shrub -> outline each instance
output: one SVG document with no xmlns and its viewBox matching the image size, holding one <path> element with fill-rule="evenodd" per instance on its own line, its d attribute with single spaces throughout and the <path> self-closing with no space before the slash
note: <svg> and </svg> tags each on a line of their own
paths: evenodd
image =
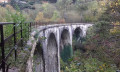
<svg viewBox="0 0 120 72">
<path fill-rule="evenodd" d="M 42 11 L 46 19 L 47 18 L 51 18 L 55 12 L 58 12 L 55 6 L 49 3 L 43 3 L 41 9 L 41 13 Z"/>
<path fill-rule="evenodd" d="M 50 22 L 50 19 L 44 18 L 44 14 L 41 12 L 39 12 L 35 19 L 35 21 L 40 22 Z"/>
<path fill-rule="evenodd" d="M 1 7 L 0 5 L 0 22 L 5 22 L 9 21 L 10 17 L 9 13 L 8 12 L 14 13 L 15 12 L 16 12 L 12 6 L 8 5 L 5 6 L 7 7 Z"/>
<path fill-rule="evenodd" d="M 0 6 L 0 22 L 6 22 L 6 18 L 5 20 L 7 10 L 4 8 Z"/>
<path fill-rule="evenodd" d="M 39 12 L 35 19 L 35 21 L 43 21 L 44 20 L 44 16 L 42 12 Z"/>
<path fill-rule="evenodd" d="M 119 63 L 120 59 L 119 51 L 120 53 L 119 45 L 120 41 L 118 41 L 119 37 L 119 27 L 117 28 L 116 26 L 112 28 L 110 25 L 111 25 L 110 22 L 103 21 L 99 21 L 101 22 L 98 22 L 94 25 L 93 26 L 91 29 L 90 33 L 87 33 L 87 37 L 86 41 L 87 39 L 85 46 L 85 50 L 86 48 L 89 53 L 90 51 L 90 54 L 93 54 L 91 55 L 99 59 L 104 62 L 111 64 L 113 63 L 114 65 L 115 63 L 118 68 L 120 67 L 120 61 Z M 114 24 L 120 24 L 118 23 L 120 22 L 116 23 Z M 112 30 L 114 31 L 111 31 Z"/>
<path fill-rule="evenodd" d="M 58 11 L 54 11 L 53 15 L 51 19 L 51 21 L 55 22 L 59 22 L 58 21 L 60 18 L 59 12 Z"/>
<path fill-rule="evenodd" d="M 117 26 L 118 25 L 120 25 L 120 22 L 116 22 L 111 25 L 115 25 L 116 25 L 116 26 L 114 26 L 114 28 L 110 30 L 110 33 L 114 35 L 119 34 L 120 34 L 120 30 L 119 26 Z"/>
<path fill-rule="evenodd" d="M 116 67 L 115 67 L 110 64 L 103 62 L 96 58 L 93 58 L 92 56 L 85 53 L 86 54 L 81 54 L 81 51 L 77 51 L 76 50 L 75 55 L 72 60 L 68 63 L 64 63 L 61 59 L 61 71 L 66 72 L 115 72 L 116 71 Z"/>
</svg>

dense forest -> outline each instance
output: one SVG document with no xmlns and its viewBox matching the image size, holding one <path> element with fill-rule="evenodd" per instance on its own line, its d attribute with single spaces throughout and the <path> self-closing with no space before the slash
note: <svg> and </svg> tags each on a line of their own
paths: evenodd
<svg viewBox="0 0 120 72">
<path fill-rule="evenodd" d="M 67 62 L 64 62 L 61 58 L 61 72 L 120 72 L 120 0 L 10 0 L 7 3 L 3 2 L 0 3 L 0 22 L 13 22 L 17 23 L 24 22 L 31 22 L 29 21 L 35 22 L 33 21 L 40 22 L 53 22 L 72 23 L 93 23 L 94 25 L 88 29 L 87 34 L 87 36 L 82 38 L 81 39 L 82 42 L 80 44 L 76 45 L 77 41 L 76 39 L 73 39 L 73 47 L 74 53 L 73 57 L 68 59 Z M 4 33 L 6 37 L 12 33 L 11 25 L 4 27 Z M 16 63 L 15 64 L 17 65 L 14 66 L 20 65 Z"/>
</svg>

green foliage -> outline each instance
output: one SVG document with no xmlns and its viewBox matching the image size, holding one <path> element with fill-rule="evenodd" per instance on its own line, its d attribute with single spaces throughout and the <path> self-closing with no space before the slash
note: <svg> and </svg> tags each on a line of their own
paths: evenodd
<svg viewBox="0 0 120 72">
<path fill-rule="evenodd" d="M 77 2 L 76 6 L 76 10 L 77 9 L 81 11 L 85 11 L 88 10 L 88 6 L 84 3 L 85 4 L 77 4 L 80 2 Z"/>
<path fill-rule="evenodd" d="M 23 25 L 23 28 L 25 28 L 25 25 L 22 24 L 27 20 L 26 19 L 20 11 L 19 9 L 14 12 L 11 12 L 9 9 L 7 13 L 6 19 L 8 22 L 12 22 L 16 23 L 15 27 L 16 25 L 16 31 L 19 31 L 20 30 L 20 26 Z M 12 34 L 13 34 L 13 26 L 15 25 L 10 24 L 12 25 L 5 25 L 4 28 L 4 33 L 5 37 L 7 37 Z"/>
<path fill-rule="evenodd" d="M 119 69 L 120 63 L 119 64 L 120 59 L 118 51 L 119 52 L 120 52 L 118 43 L 120 42 L 119 40 L 118 42 L 119 36 L 118 34 L 120 33 L 117 33 L 113 35 L 111 33 L 111 28 L 113 31 L 113 33 L 115 28 L 115 33 L 117 28 L 116 25 L 114 29 L 112 29 L 111 24 L 112 23 L 102 20 L 104 21 L 100 21 L 98 22 L 90 28 L 87 34 L 86 41 L 85 45 L 84 45 L 86 50 L 89 52 L 90 52 L 91 55 L 97 58 L 106 63 L 112 64 L 116 64 L 116 65 Z M 116 23 L 119 24 L 119 23 L 120 22 Z M 111 68 L 110 70 L 112 70 Z"/>
<path fill-rule="evenodd" d="M 59 12 L 58 11 L 54 11 L 53 15 L 51 19 L 52 21 L 57 22 L 60 17 Z"/>
<path fill-rule="evenodd" d="M 14 8 L 16 5 L 17 5 L 15 0 L 11 0 L 10 3 Z"/>
<path fill-rule="evenodd" d="M 87 41 L 86 42 L 90 40 L 91 40 L 91 38 L 95 39 L 96 38 L 100 39 L 99 38 L 102 40 L 108 37 L 109 35 L 110 37 L 110 32 L 111 26 L 110 28 L 110 23 L 106 21 L 98 21 L 100 22 L 96 22 L 92 27 L 88 28 L 87 33 L 86 39 Z M 95 41 L 97 40 L 93 40 L 91 41 Z"/>
<path fill-rule="evenodd" d="M 12 12 L 8 10 L 7 16 L 8 14 L 7 19 L 7 21 L 10 22 L 11 21 L 15 23 L 22 23 L 26 21 L 26 19 L 22 13 L 21 13 L 19 8 L 17 6 L 17 10 L 14 12 Z M 8 19 L 8 17 L 9 17 L 9 18 Z"/>
<path fill-rule="evenodd" d="M 71 62 L 70 60 L 69 63 L 66 63 L 61 60 L 61 72 L 85 72 L 83 71 L 88 72 L 115 72 L 116 71 L 116 67 L 112 66 L 111 65 L 98 60 L 97 58 L 94 58 L 90 56 L 88 57 L 86 57 L 86 54 L 80 54 L 80 51 L 76 51 L 74 56 Z"/>
<path fill-rule="evenodd" d="M 94 22 L 93 18 L 94 20 L 94 18 L 95 17 L 87 14 L 85 15 L 84 16 L 84 22 Z"/>
<path fill-rule="evenodd" d="M 98 19 L 102 14 L 104 12 L 105 8 L 103 8 L 96 2 L 98 1 L 84 1 L 78 0 L 74 6 L 76 6 L 74 8 L 80 15 L 81 17 L 82 15 L 82 21 L 85 22 L 94 22 L 98 21 Z"/>
<path fill-rule="evenodd" d="M 6 8 L 1 8 L 5 10 L 4 15 L 5 16 L 1 17 L 5 19 L 1 21 L 2 23 L 2 21 L 5 22 L 12 22 L 17 23 L 15 25 L 11 24 L 2 26 L 4 27 L 4 38 L 6 38 L 14 33 L 13 27 L 15 26 L 16 31 L 15 29 L 16 32 L 20 31 L 21 27 L 21 24 L 24 30 L 23 31 L 23 38 L 24 36 L 23 40 L 25 41 L 25 39 L 27 39 L 26 33 L 28 32 L 26 32 L 28 28 L 28 24 L 25 25 L 24 22 L 26 21 L 26 17 L 22 14 L 22 11 L 21 13 L 19 7 L 18 10 L 14 10 L 10 5 L 7 5 Z M 13 47 L 14 43 L 14 37 L 12 37 L 12 38 L 8 40 L 5 44 L 5 54 L 6 56 L 12 47 Z M 20 32 L 19 34 L 16 34 L 16 38 L 17 42 L 20 40 L 21 36 Z M 12 58 L 13 60 L 13 57 L 9 57 Z M 1 53 L 1 49 L 0 51 Z"/>
<path fill-rule="evenodd" d="M 113 25 L 117 25 L 119 26 L 114 26 L 113 29 L 110 29 L 110 33 L 113 35 L 119 35 L 120 33 L 120 26 L 119 28 L 120 22 L 116 22 L 114 23 L 113 24 Z"/>
<path fill-rule="evenodd" d="M 49 3 L 44 3 L 40 5 L 39 4 L 39 8 L 37 4 L 35 7 L 36 7 L 36 11 L 38 11 L 37 15 L 36 16 L 35 21 L 46 22 L 57 22 L 61 19 L 60 12 L 58 12 L 58 11 L 54 5 Z"/>
<path fill-rule="evenodd" d="M 109 35 L 110 29 L 110 23 L 105 21 L 99 21 L 101 22 L 97 22 L 94 26 L 95 33 L 100 35 L 101 36 L 105 37 L 105 36 Z"/>
<path fill-rule="evenodd" d="M 60 55 L 63 61 L 66 62 L 70 59 L 68 58 L 71 58 L 73 55 L 73 51 L 71 45 L 65 45 L 63 49 L 60 54 L 62 55 Z"/>
<path fill-rule="evenodd" d="M 41 12 L 43 12 L 45 18 L 53 18 L 51 17 L 55 14 L 53 13 L 58 13 L 58 12 L 55 6 L 49 3 L 43 3 L 41 7 Z"/>
<path fill-rule="evenodd" d="M 39 36 L 39 32 L 37 31 L 35 32 L 37 32 L 34 36 L 35 39 L 37 40 Z"/>
<path fill-rule="evenodd" d="M 98 20 L 101 21 L 106 21 L 110 22 L 112 20 L 109 18 L 113 17 L 111 16 L 107 13 L 103 13 L 99 18 Z"/>
<path fill-rule="evenodd" d="M 72 1 L 73 0 L 58 0 L 56 4 L 56 6 L 59 11 L 66 10 L 69 5 Z"/>
</svg>

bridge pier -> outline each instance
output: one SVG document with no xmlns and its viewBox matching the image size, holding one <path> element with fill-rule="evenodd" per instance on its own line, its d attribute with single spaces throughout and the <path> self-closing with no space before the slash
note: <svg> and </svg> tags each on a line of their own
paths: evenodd
<svg viewBox="0 0 120 72">
<path fill-rule="evenodd" d="M 55 35 L 52 33 L 51 33 L 48 39 L 47 50 L 46 52 L 47 56 L 45 60 L 46 62 L 46 67 L 45 72 L 58 72 L 58 67 L 57 69 L 58 65 L 58 48 L 57 44 L 58 46 Z"/>
<path fill-rule="evenodd" d="M 36 72 L 45 72 L 45 61 L 43 53 L 43 47 L 41 43 L 40 42 L 39 40 L 36 46 L 36 47 L 33 58 L 33 71 Z"/>
<path fill-rule="evenodd" d="M 63 29 L 62 33 L 61 31 L 60 44 L 60 55 L 62 59 L 62 60 L 66 62 L 69 58 L 71 58 L 73 54 L 72 45 L 72 40 L 70 38 L 70 34 L 69 30 L 71 29 L 66 30 L 68 29 Z M 71 30 L 71 32 L 72 32 L 72 31 Z"/>
</svg>

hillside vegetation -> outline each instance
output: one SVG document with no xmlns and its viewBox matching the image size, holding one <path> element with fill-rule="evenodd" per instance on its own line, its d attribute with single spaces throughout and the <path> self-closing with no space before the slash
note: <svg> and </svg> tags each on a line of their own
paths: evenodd
<svg viewBox="0 0 120 72">
<path fill-rule="evenodd" d="M 18 30 L 20 25 L 20 23 L 33 21 L 40 22 L 57 22 L 66 23 L 70 22 L 78 23 L 76 22 L 83 23 L 92 23 L 94 24 L 93 27 L 89 28 L 87 32 L 87 36 L 84 38 L 80 38 L 83 40 L 81 44 L 79 45 L 82 45 L 82 49 L 81 47 L 74 51 L 74 56 L 71 58 L 66 62 L 64 62 L 61 58 L 61 72 L 113 72 L 120 71 L 120 0 L 58 0 L 58 1 L 54 3 L 54 2 L 39 0 L 34 0 L 36 1 L 30 0 L 21 0 L 24 2 L 16 2 L 15 0 L 11 0 L 11 2 L 7 4 L 1 4 L 0 9 L 0 22 L 13 22 L 18 23 Z M 8 25 L 10 26 L 4 26 L 4 31 L 5 37 L 9 36 L 12 32 L 13 34 L 13 25 Z M 8 51 L 7 48 L 6 51 Z M 83 48 L 84 50 L 84 51 L 82 50 Z"/>
<path fill-rule="evenodd" d="M 17 9 L 19 8 L 21 13 L 26 17 L 27 21 L 35 21 L 50 22 L 61 22 L 59 21 L 68 22 L 96 22 L 103 12 L 104 12 L 105 8 L 99 4 L 96 0 L 92 1 L 88 0 L 90 1 L 84 0 L 86 1 L 82 0 L 76 0 L 75 4 L 74 2 L 73 4 L 73 0 L 59 0 L 55 3 L 50 3 L 46 1 L 38 1 L 40 2 L 36 1 L 35 2 L 33 1 L 26 1 L 26 3 L 25 4 L 20 2 L 16 3 L 15 0 L 12 0 L 9 6 L 13 7 L 14 9 L 11 10 Z M 7 6 L 9 5 L 6 5 L 5 7 L 1 7 L 5 10 L 9 10 L 6 7 Z M 8 21 L 4 16 L 3 17 L 3 21 Z M 7 11 L 3 12 L 6 13 L 7 13 Z M 3 15 L 5 15 L 4 13 Z"/>
</svg>

